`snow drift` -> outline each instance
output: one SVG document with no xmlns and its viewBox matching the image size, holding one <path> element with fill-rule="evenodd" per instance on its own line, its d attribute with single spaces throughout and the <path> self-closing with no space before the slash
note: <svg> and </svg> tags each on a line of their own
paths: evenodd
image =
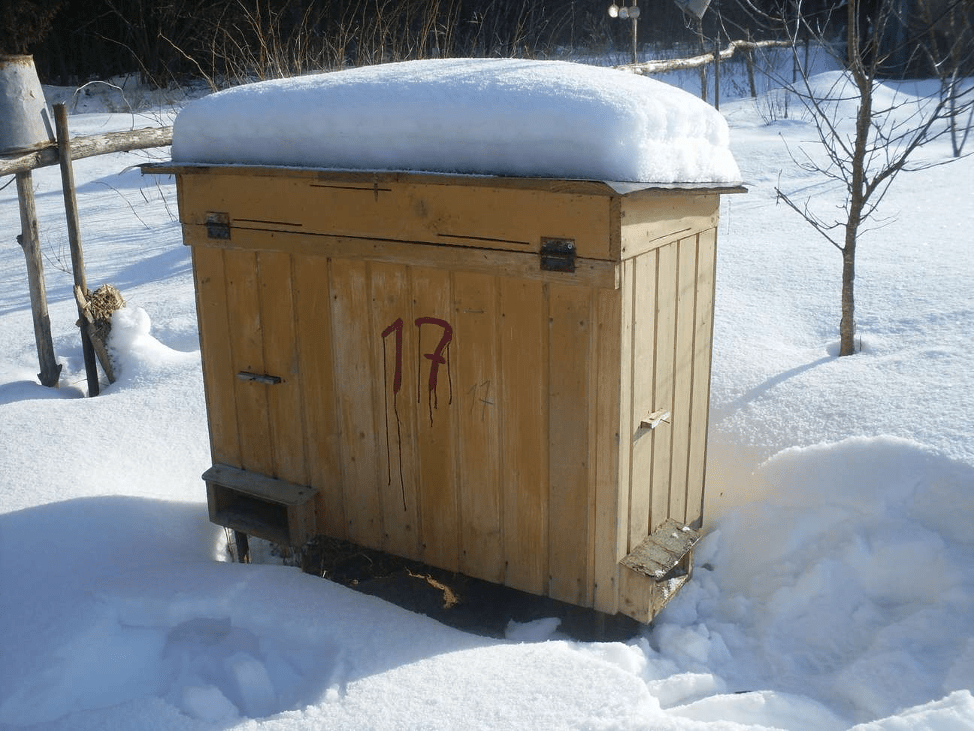
<svg viewBox="0 0 974 731">
<path fill-rule="evenodd" d="M 339 169 L 403 170 L 657 183 L 737 183 L 741 176 L 729 149 L 727 123 L 712 107 L 678 88 L 626 72 L 571 63 L 516 60 L 463 59 L 407 62 L 252 84 L 220 92 L 189 104 L 175 120 L 173 162 L 300 166 Z"/>
</svg>

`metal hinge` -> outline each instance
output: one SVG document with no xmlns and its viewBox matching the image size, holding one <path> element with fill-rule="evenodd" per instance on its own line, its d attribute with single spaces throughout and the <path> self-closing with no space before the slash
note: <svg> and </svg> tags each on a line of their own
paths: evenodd
<svg viewBox="0 0 974 731">
<path fill-rule="evenodd" d="M 542 238 L 541 242 L 540 267 L 544 271 L 575 272 L 576 249 L 574 240 L 559 238 Z"/>
<path fill-rule="evenodd" d="M 228 213 L 218 212 L 207 212 L 205 215 L 205 223 L 207 231 L 207 236 L 209 239 L 230 240 L 230 218 Z"/>
</svg>

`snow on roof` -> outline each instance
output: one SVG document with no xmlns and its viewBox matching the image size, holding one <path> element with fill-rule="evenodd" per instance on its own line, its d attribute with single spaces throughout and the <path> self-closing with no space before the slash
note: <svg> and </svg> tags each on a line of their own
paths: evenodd
<svg viewBox="0 0 974 731">
<path fill-rule="evenodd" d="M 176 118 L 172 151 L 173 162 L 291 166 L 362 170 L 410 170 L 449 173 L 622 181 L 665 184 L 738 183 L 741 175 L 729 149 L 727 123 L 714 108 L 676 87 L 622 71 L 566 62 L 500 59 L 448 59 L 398 63 L 257 83 L 219 92 L 189 104 Z"/>
</svg>

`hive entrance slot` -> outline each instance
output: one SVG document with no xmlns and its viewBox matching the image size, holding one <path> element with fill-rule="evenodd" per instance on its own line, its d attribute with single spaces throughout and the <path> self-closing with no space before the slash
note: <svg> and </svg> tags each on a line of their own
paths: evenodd
<svg viewBox="0 0 974 731">
<path fill-rule="evenodd" d="M 207 485 L 210 522 L 282 545 L 297 546 L 302 545 L 313 536 L 316 489 L 299 485 L 232 467 L 218 464 L 206 471 L 202 476 Z"/>
</svg>

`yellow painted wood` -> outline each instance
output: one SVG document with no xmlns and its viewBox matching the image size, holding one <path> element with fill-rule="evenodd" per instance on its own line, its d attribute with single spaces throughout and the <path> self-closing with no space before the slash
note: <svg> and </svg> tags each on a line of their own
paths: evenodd
<svg viewBox="0 0 974 731">
<path fill-rule="evenodd" d="M 701 523 L 713 315 L 717 191 L 650 191 L 616 194 L 605 183 L 457 178 L 403 174 L 342 174 L 314 170 L 216 169 L 180 173 L 180 201 L 185 240 L 193 251 L 213 460 L 317 489 L 315 508 L 293 519 L 314 522 L 314 531 L 569 602 L 649 621 L 678 586 L 638 576 L 618 563 L 666 517 Z M 537 251 L 542 237 L 574 238 L 579 250 L 576 273 L 542 271 Z M 231 239 L 209 238 L 206 213 L 227 213 Z M 277 384 L 238 380 L 238 371 L 279 377 Z M 640 424 L 660 408 L 672 414 L 651 431 Z"/>
<path fill-rule="evenodd" d="M 673 411 L 673 386 L 675 355 L 676 300 L 677 292 L 677 246 L 673 243 L 660 248 L 658 252 L 657 269 L 656 326 L 654 396 L 653 411 L 664 410 Z M 668 517 L 669 503 L 669 483 L 671 463 L 672 425 L 663 423 L 651 432 L 653 454 L 652 471 L 651 503 L 647 535 Z"/>
<path fill-rule="evenodd" d="M 695 290 L 697 273 L 696 262 L 697 235 L 678 241 L 678 275 L 677 279 L 675 360 L 673 389 L 671 465 L 669 484 L 670 501 L 667 516 L 684 522 L 686 515 L 688 484 L 688 459 L 691 422 L 691 402 L 694 374 L 694 322 L 696 302 Z"/>
<path fill-rule="evenodd" d="M 336 389 L 338 397 L 339 432 L 343 469 L 344 509 L 348 539 L 366 547 L 383 548 L 382 516 L 377 465 L 378 427 L 374 410 L 373 391 L 378 375 L 374 372 L 372 359 L 373 347 L 371 320 L 368 316 L 370 301 L 368 263 L 355 261 L 333 260 L 330 269 L 331 310 Z"/>
<path fill-rule="evenodd" d="M 288 254 L 265 252 L 258 254 L 260 314 L 262 329 L 263 364 L 265 372 L 281 379 L 280 383 L 265 387 L 274 471 L 273 476 L 289 482 L 305 485 L 310 481 L 305 459 L 303 426 L 304 420 L 301 393 L 301 376 L 298 365 L 297 339 L 295 329 L 295 309 L 292 291 L 291 258 Z"/>
<path fill-rule="evenodd" d="M 413 389 L 420 366 L 407 350 L 415 331 L 412 314 L 410 277 L 408 268 L 402 265 L 374 263 L 370 265 L 371 279 L 371 327 L 375 344 L 373 348 L 374 372 L 378 374 L 376 381 L 374 411 L 377 416 L 378 440 L 377 459 L 379 492 L 381 499 L 387 550 L 401 556 L 418 559 L 421 555 L 420 542 L 419 490 L 416 451 L 416 435 L 419 411 Z"/>
<path fill-rule="evenodd" d="M 327 258 L 298 255 L 293 257 L 293 287 L 301 394 L 304 418 L 303 422 L 309 481 L 318 491 L 316 498 L 317 532 L 335 538 L 346 538 L 342 468 L 339 433 L 332 328 L 329 264 Z M 204 247 L 194 247 L 194 251 L 204 251 Z"/>
<path fill-rule="evenodd" d="M 676 240 L 716 227 L 719 211 L 719 196 L 714 193 L 688 193 L 683 195 L 660 195 L 652 196 L 642 195 L 622 199 L 622 258 L 629 258 L 671 243 Z"/>
<path fill-rule="evenodd" d="M 688 489 L 686 511 L 686 523 L 697 529 L 703 526 L 703 508 L 704 500 L 713 333 L 716 260 L 716 229 L 702 233 L 698 236 L 694 346 L 694 364 L 693 389 L 691 397 L 691 428 L 688 452 Z"/>
<path fill-rule="evenodd" d="M 632 310 L 632 328 L 628 355 L 631 361 L 631 400 L 628 429 L 631 444 L 629 527 L 627 553 L 648 535 L 653 492 L 654 433 L 640 428 L 640 422 L 656 408 L 657 290 L 657 276 L 658 252 L 650 251 L 628 262 L 626 271 L 632 273 L 632 292 L 629 306 Z"/>
<path fill-rule="evenodd" d="M 424 562 L 449 570 L 459 570 L 459 541 L 458 484 L 456 410 L 458 406 L 456 395 L 455 329 L 452 320 L 451 276 L 447 271 L 414 267 L 412 274 L 413 321 L 410 327 L 408 352 L 417 365 L 416 382 L 409 385 L 411 396 L 416 401 L 416 418 L 415 427 L 419 476 L 420 508 L 422 517 L 421 540 Z"/>
<path fill-rule="evenodd" d="M 628 455 L 629 450 L 620 449 L 620 431 L 624 417 L 628 421 L 629 402 L 622 399 L 623 383 L 630 382 L 630 359 L 623 358 L 622 335 L 623 331 L 622 293 L 618 291 L 597 291 L 595 326 L 598 330 L 595 395 L 594 441 L 596 445 L 594 486 L 595 504 L 591 511 L 593 517 L 592 600 L 595 610 L 614 615 L 618 610 L 619 586 L 619 561 L 625 556 L 628 527 L 628 474 L 622 474 L 623 465 L 629 461 L 621 459 L 622 452 Z"/>
<path fill-rule="evenodd" d="M 456 271 L 478 272 L 491 275 L 501 272 L 508 276 L 562 284 L 573 284 L 584 287 L 615 288 L 619 286 L 619 265 L 615 262 L 581 258 L 577 259 L 575 273 L 556 272 L 541 270 L 537 253 L 485 250 L 474 255 L 468 250 L 460 247 L 389 241 L 364 240 L 324 235 L 233 229 L 230 241 L 208 239 L 206 228 L 200 225 L 183 225 L 184 240 L 193 246 L 254 251 L 286 251 L 293 254 L 313 255 L 356 260 L 405 264 Z"/>
<path fill-rule="evenodd" d="M 498 311 L 498 344 L 500 363 L 499 386 L 499 403 L 502 415 L 500 445 L 503 461 L 503 527 L 505 584 L 529 592 L 546 595 L 548 583 L 548 476 L 549 458 L 547 433 L 548 415 L 548 323 L 543 289 L 541 283 L 502 276 L 499 280 Z"/>
<path fill-rule="evenodd" d="M 234 378 L 232 363 L 223 252 L 216 249 L 193 248 L 192 253 L 196 289 L 197 311 L 202 358 L 212 459 L 216 462 L 241 467 L 242 463 L 238 436 Z"/>
<path fill-rule="evenodd" d="M 579 257 L 608 260 L 610 200 L 607 196 L 466 185 L 447 186 L 393 181 L 359 184 L 330 181 L 326 178 L 258 177 L 244 173 L 214 175 L 182 175 L 182 184 L 194 205 L 180 214 L 182 222 L 203 226 L 207 210 L 229 213 L 232 228 L 326 234 L 345 237 L 434 243 L 442 245 L 517 251 L 539 252 L 541 237 L 573 237 Z"/>
<path fill-rule="evenodd" d="M 260 316 L 257 258 L 256 254 L 245 252 L 226 252 L 224 258 L 229 331 L 231 338 L 231 376 L 234 386 L 242 468 L 273 476 L 274 469 L 267 401 L 268 386 L 255 381 L 240 380 L 238 373 L 264 374 L 262 327 Z"/>
<path fill-rule="evenodd" d="M 468 574 L 500 583 L 504 578 L 503 491 L 501 482 L 500 419 L 497 329 L 498 309 L 496 277 L 462 272 L 453 275 L 454 311 L 452 322 L 456 329 L 455 357 L 457 373 L 456 391 L 458 426 L 460 544 L 460 570 Z"/>
<path fill-rule="evenodd" d="M 588 593 L 586 585 L 588 541 L 589 419 L 591 415 L 590 384 L 591 351 L 589 345 L 591 329 L 591 299 L 585 291 L 576 288 L 548 285 L 549 336 L 550 342 L 548 385 L 549 411 L 549 467 L 550 483 L 549 516 L 549 595 L 563 601 L 584 605 Z"/>
</svg>

